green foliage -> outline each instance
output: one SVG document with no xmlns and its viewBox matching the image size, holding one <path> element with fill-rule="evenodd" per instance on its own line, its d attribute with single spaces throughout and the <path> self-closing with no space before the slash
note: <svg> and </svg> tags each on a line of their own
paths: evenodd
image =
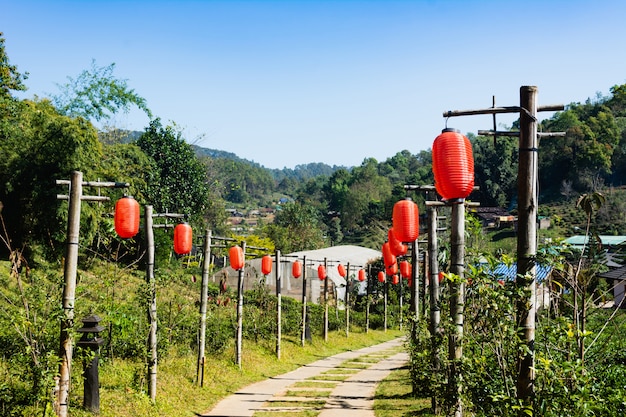
<svg viewBox="0 0 626 417">
<path fill-rule="evenodd" d="M 286 253 L 303 250 L 316 249 L 323 247 L 324 243 L 322 224 L 319 218 L 319 214 L 313 207 L 296 202 L 291 202 L 283 205 L 280 211 L 277 213 L 274 224 L 264 227 L 264 234 L 274 241 L 276 248 Z"/>
<path fill-rule="evenodd" d="M 26 86 L 24 84 L 24 80 L 28 78 L 28 74 L 20 74 L 18 71 L 16 66 L 10 64 L 8 56 L 5 49 L 5 40 L 2 32 L 0 32 L 0 100 L 4 100 L 10 96 L 11 91 L 22 91 L 26 90 Z"/>
<path fill-rule="evenodd" d="M 16 104 L 16 112 L 0 114 L 3 129 L 0 133 L 0 152 L 6 156 L 0 163 L 0 200 L 4 204 L 3 214 L 15 247 L 44 242 L 57 252 L 65 240 L 67 205 L 56 200 L 57 193 L 68 194 L 67 186 L 58 189 L 54 184 L 55 179 L 69 179 L 72 171 L 81 170 L 87 180 L 95 172 L 102 155 L 102 150 L 95 129 L 82 119 L 74 119 L 60 115 L 48 101 L 25 101 Z M 81 221 L 81 240 L 89 244 L 95 236 L 99 218 L 102 214 L 102 207 L 86 204 Z"/>
<path fill-rule="evenodd" d="M 201 220 L 206 211 L 209 193 L 206 170 L 195 154 L 191 146 L 184 141 L 180 133 L 172 126 L 163 127 L 158 119 L 152 121 L 136 143 L 153 162 L 153 171 L 147 182 L 145 193 L 146 200 L 154 206 L 155 213 L 175 212 L 192 216 L 197 220 Z"/>
<path fill-rule="evenodd" d="M 115 78 L 113 74 L 115 63 L 105 67 L 99 67 L 92 61 L 90 70 L 84 70 L 76 78 L 68 77 L 68 83 L 61 85 L 56 84 L 60 91 L 58 95 L 52 95 L 52 101 L 62 114 L 72 117 L 82 117 L 88 120 L 100 121 L 104 119 L 109 119 L 114 114 L 121 110 L 127 114 L 130 110 L 131 106 L 135 106 L 147 114 L 151 119 L 152 113 L 148 108 L 145 99 L 138 95 L 134 90 L 129 88 L 126 80 Z"/>
</svg>

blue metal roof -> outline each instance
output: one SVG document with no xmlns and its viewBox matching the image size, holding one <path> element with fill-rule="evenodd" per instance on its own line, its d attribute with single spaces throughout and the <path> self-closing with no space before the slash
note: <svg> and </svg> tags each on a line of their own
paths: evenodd
<svg viewBox="0 0 626 417">
<path fill-rule="evenodd" d="M 518 264 L 514 263 L 510 266 L 503 263 L 496 266 L 492 272 L 495 275 L 504 279 L 514 281 L 517 275 L 517 265 Z M 552 268 L 548 266 L 537 264 L 536 267 L 536 278 L 537 282 L 542 282 L 548 277 L 552 270 Z"/>
</svg>

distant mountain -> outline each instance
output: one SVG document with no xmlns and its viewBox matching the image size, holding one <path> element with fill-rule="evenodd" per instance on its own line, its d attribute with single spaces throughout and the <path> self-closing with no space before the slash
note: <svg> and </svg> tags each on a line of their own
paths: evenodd
<svg viewBox="0 0 626 417">
<path fill-rule="evenodd" d="M 233 153 L 225 151 L 201 147 L 193 144 L 192 146 L 198 156 L 204 157 L 229 159 L 246 163 L 254 167 L 265 169 L 269 171 L 274 180 L 279 182 L 286 178 L 302 181 L 319 176 L 329 176 L 339 169 L 345 169 L 350 170 L 351 168 L 335 165 L 331 166 L 323 163 L 311 163 L 298 165 L 293 169 L 288 168 L 278 169 L 270 169 L 265 167 L 260 164 L 240 157 Z"/>
<path fill-rule="evenodd" d="M 279 182 L 285 179 L 291 179 L 299 181 L 303 181 L 320 176 L 330 176 L 338 170 L 342 169 L 351 170 L 352 167 L 339 166 L 335 165 L 331 166 L 327 164 L 316 162 L 298 165 L 293 168 L 273 169 L 267 168 L 258 163 L 242 158 L 231 152 L 191 145 L 195 152 L 200 157 L 207 157 L 217 159 L 228 159 L 244 163 L 256 168 L 267 170 L 275 181 Z M 122 139 L 117 139 L 122 143 L 131 143 L 137 140 L 143 132 L 139 131 L 120 131 L 115 134 Z"/>
</svg>

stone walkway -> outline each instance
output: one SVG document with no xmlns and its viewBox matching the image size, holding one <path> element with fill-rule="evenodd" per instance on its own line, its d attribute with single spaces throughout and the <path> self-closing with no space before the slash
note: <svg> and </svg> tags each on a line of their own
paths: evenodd
<svg viewBox="0 0 626 417">
<path fill-rule="evenodd" d="M 318 417 L 374 417 L 373 406 L 375 389 L 379 382 L 393 371 L 405 365 L 408 360 L 408 354 L 402 349 L 404 338 L 399 338 L 391 341 L 353 351 L 345 352 L 312 363 L 290 372 L 248 386 L 221 401 L 211 410 L 198 415 L 204 417 L 251 417 L 257 412 L 283 412 L 288 415 L 305 410 L 319 410 Z"/>
</svg>

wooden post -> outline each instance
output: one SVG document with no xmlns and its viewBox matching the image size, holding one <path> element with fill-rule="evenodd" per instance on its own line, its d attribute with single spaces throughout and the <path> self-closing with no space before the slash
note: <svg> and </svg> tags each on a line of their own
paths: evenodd
<svg viewBox="0 0 626 417">
<path fill-rule="evenodd" d="M 441 338 L 440 321 L 440 304 L 439 277 L 438 252 L 437 229 L 438 222 L 437 215 L 437 209 L 434 207 L 429 207 L 428 240 L 428 253 L 430 272 L 429 280 L 430 282 L 429 290 L 430 298 L 430 322 L 431 344 L 431 358 L 432 370 L 435 374 L 439 371 L 440 363 L 438 352 Z M 436 394 L 434 391 L 431 401 L 432 413 L 436 415 L 439 413 Z"/>
<path fill-rule="evenodd" d="M 329 317 L 328 294 L 328 279 L 324 279 L 324 290 L 323 288 L 324 295 L 324 326 L 323 331 L 324 341 L 327 342 L 328 340 L 328 333 Z M 327 258 L 324 258 L 324 266 L 327 271 L 328 266 L 327 263 Z"/>
<path fill-rule="evenodd" d="M 207 303 L 209 272 L 210 264 L 211 232 L 212 231 L 207 229 L 205 235 L 202 271 L 202 278 L 200 298 L 200 318 L 199 341 L 197 372 L 197 378 L 196 382 L 199 386 L 203 387 L 205 363 L 206 327 Z"/>
<path fill-rule="evenodd" d="M 68 222 L 66 252 L 64 271 L 63 308 L 63 314 L 61 322 L 59 359 L 60 357 L 59 374 L 59 388 L 57 394 L 57 415 L 63 417 L 68 416 L 68 407 L 71 371 L 71 365 L 73 353 L 72 330 L 74 323 L 74 309 L 79 242 L 81 201 L 82 193 L 82 172 L 74 171 L 71 175 L 70 194 L 68 212 Z"/>
<path fill-rule="evenodd" d="M 307 277 L 306 271 L 307 269 L 306 256 L 303 257 L 302 286 L 302 316 L 301 339 L 301 344 L 304 348 L 305 344 L 306 332 L 307 319 L 306 318 L 307 312 L 307 299 L 306 290 L 307 282 L 306 275 Z"/>
<path fill-rule="evenodd" d="M 462 343 L 464 324 L 464 302 L 465 296 L 464 271 L 464 230 L 465 208 L 464 202 L 456 204 L 452 204 L 451 245 L 451 272 L 457 276 L 459 280 L 455 280 L 450 285 L 450 304 L 451 318 L 454 324 L 454 330 L 449 337 L 449 348 L 450 370 L 449 389 L 454 399 L 453 410 L 454 417 L 463 417 L 463 410 L 461 398 L 461 377 Z"/>
<path fill-rule="evenodd" d="M 282 298 L 281 292 L 282 288 L 282 277 L 281 254 L 280 250 L 277 250 L 275 256 L 275 261 L 276 265 L 275 272 L 276 294 L 277 298 L 277 323 L 276 356 L 280 361 L 281 355 L 282 324 Z"/>
<path fill-rule="evenodd" d="M 366 314 L 365 321 L 366 333 L 370 332 L 369 331 L 370 309 L 370 298 L 371 290 L 370 292 L 371 278 L 371 264 L 369 264 L 368 267 L 367 277 L 366 288 Z"/>
<path fill-rule="evenodd" d="M 399 317 L 399 330 L 403 330 L 403 310 L 402 312 L 403 306 L 403 281 L 404 279 L 401 274 L 399 274 L 398 291 L 398 295 L 399 305 L 398 309 Z"/>
<path fill-rule="evenodd" d="M 517 383 L 517 397 L 526 405 L 532 405 L 534 394 L 534 364 L 535 312 L 536 241 L 536 221 L 538 205 L 538 159 L 536 86 L 522 86 L 520 90 L 520 125 L 518 187 L 518 222 L 517 245 L 517 276 L 516 285 L 525 291 L 526 296 L 517 303 L 517 324 L 520 339 L 524 345 L 524 349 L 519 349 L 520 353 L 518 364 L 519 373 Z"/>
<path fill-rule="evenodd" d="M 349 261 L 346 270 L 346 295 L 344 298 L 346 306 L 346 337 L 350 336 L 350 286 L 351 282 L 350 277 L 350 263 Z"/>
<path fill-rule="evenodd" d="M 418 241 L 417 239 L 412 243 L 411 262 L 412 266 L 411 279 L 411 298 L 410 309 L 416 322 L 420 316 L 419 281 L 419 262 Z"/>
<path fill-rule="evenodd" d="M 153 206 L 147 205 L 144 212 L 147 249 L 146 272 L 146 280 L 149 290 L 149 303 L 148 307 L 149 331 L 147 346 L 149 354 L 148 361 L 148 393 L 153 403 L 156 399 L 157 377 L 157 364 L 158 360 L 157 353 L 157 314 L 156 291 L 156 286 L 154 274 L 155 252 L 155 248 L 153 226 Z"/>
<path fill-rule="evenodd" d="M 388 280 L 389 282 L 386 272 L 385 272 L 384 293 L 384 329 L 385 333 L 387 331 L 388 323 L 387 319 L 388 313 Z"/>
<path fill-rule="evenodd" d="M 246 243 L 245 240 L 242 244 L 242 247 L 244 259 L 244 265 L 238 272 L 238 292 L 237 315 L 236 347 L 236 363 L 241 370 L 242 366 L 242 335 L 243 321 L 244 283 L 245 263 Z"/>
</svg>

